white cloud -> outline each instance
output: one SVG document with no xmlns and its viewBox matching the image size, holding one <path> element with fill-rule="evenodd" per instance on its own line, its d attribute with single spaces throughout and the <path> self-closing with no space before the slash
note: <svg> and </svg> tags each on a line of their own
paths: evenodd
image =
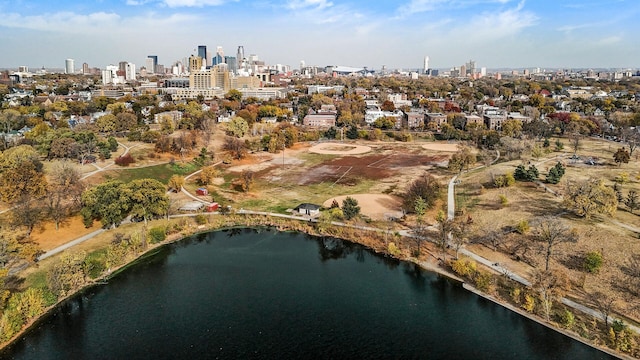
<svg viewBox="0 0 640 360">
<path fill-rule="evenodd" d="M 175 26 L 179 24 L 187 24 L 196 17 L 177 14 L 165 17 L 160 17 L 153 13 L 134 17 L 124 18 L 115 13 L 99 12 L 84 14 L 69 12 L 58 12 L 38 15 L 23 15 L 15 13 L 0 14 L 0 26 L 11 28 L 27 29 L 48 32 L 57 32 L 79 34 L 133 33 L 146 29 L 165 29 L 170 26 Z"/>
<path fill-rule="evenodd" d="M 324 0 L 289 0 L 286 5 L 287 8 L 293 10 L 313 8 L 318 9 L 323 9 L 331 7 L 334 5 L 332 2 Z"/>
<path fill-rule="evenodd" d="M 404 17 L 419 13 L 438 10 L 446 7 L 451 8 L 456 8 L 458 9 L 481 4 L 507 4 L 513 0 L 412 0 L 408 3 L 400 6 L 397 10 L 398 17 Z"/>
<path fill-rule="evenodd" d="M 221 5 L 229 1 L 221 0 L 163 0 L 162 2 L 169 7 L 173 8 L 178 7 L 196 7 L 217 6 Z"/>
</svg>

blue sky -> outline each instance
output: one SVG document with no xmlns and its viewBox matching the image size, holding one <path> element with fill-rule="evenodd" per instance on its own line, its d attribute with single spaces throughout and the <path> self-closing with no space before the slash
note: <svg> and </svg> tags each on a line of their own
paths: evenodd
<svg viewBox="0 0 640 360">
<path fill-rule="evenodd" d="M 78 69 L 84 61 L 94 68 L 127 60 L 143 67 L 146 55 L 158 55 L 160 63 L 167 66 L 192 54 L 198 45 L 206 45 L 211 53 L 220 45 L 227 55 L 235 55 L 238 45 L 243 45 L 246 54 L 256 54 L 269 64 L 285 64 L 297 68 L 303 59 L 307 65 L 335 65 L 398 68 L 421 68 L 425 54 L 430 57 L 430 68 L 447 68 L 458 66 L 473 58 L 479 67 L 547 68 L 554 67 L 603 67 L 640 68 L 639 24 L 640 1 L 634 0 L 378 0 L 287 0 L 283 1 L 253 0 L 0 0 L 0 67 L 63 67 L 65 58 L 73 58 Z"/>
</svg>

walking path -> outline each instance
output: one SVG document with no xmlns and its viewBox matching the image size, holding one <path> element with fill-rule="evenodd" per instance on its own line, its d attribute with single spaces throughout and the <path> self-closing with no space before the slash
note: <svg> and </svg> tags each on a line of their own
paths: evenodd
<svg viewBox="0 0 640 360">
<path fill-rule="evenodd" d="M 493 262 L 462 247 L 458 252 L 490 268 L 499 273 L 504 275 L 510 279 L 528 287 L 532 286 L 531 282 L 524 277 L 513 272 L 503 265 Z M 565 297 L 559 299 L 564 305 L 604 321 L 605 316 L 601 311 L 593 309 L 569 299 Z M 455 215 L 455 206 L 454 187 L 457 182 L 457 174 L 449 180 L 448 193 L 448 203 L 447 211 L 449 220 L 453 220 Z M 638 228 L 613 221 L 616 224 L 633 231 L 640 232 Z M 638 334 L 640 334 L 640 327 L 630 324 L 625 323 L 627 327 Z M 555 158 L 546 159 L 535 164 L 537 166 L 546 162 L 561 158 L 565 155 L 560 155 Z M 609 324 L 616 320 L 621 320 L 609 315 L 608 320 Z M 549 191 L 555 195 L 555 193 L 546 187 L 543 183 L 539 183 L 547 191 Z M 499 159 L 497 157 L 494 162 Z M 473 169 L 478 169 L 484 166 Z"/>
<path fill-rule="evenodd" d="M 503 265 L 498 263 L 493 262 L 462 247 L 458 252 L 464 255 L 525 286 L 531 286 L 531 282 L 524 277 L 513 272 Z M 49 251 L 39 256 L 36 260 L 42 260 L 54 255 L 90 239 L 103 232 L 105 229 L 100 229 Z M 317 218 L 313 218 L 308 216 L 299 216 L 241 209 L 236 212 L 242 214 L 253 214 L 313 222 L 318 222 Z M 455 215 L 455 186 L 459 177 L 456 175 L 449 180 L 447 198 L 448 199 L 447 214 L 448 219 L 453 220 Z M 559 300 L 567 306 L 602 320 L 604 319 L 604 314 L 597 310 L 595 310 L 564 297 Z M 357 229 L 367 231 L 384 232 L 388 230 L 378 228 L 358 225 L 353 225 L 340 222 L 332 221 L 331 224 L 337 226 L 351 227 Z M 193 199 L 200 202 L 209 203 L 191 194 L 183 187 L 181 191 Z M 402 230 L 398 232 L 401 236 L 408 237 L 416 237 L 410 230 Z M 637 333 L 640 333 L 640 327 L 631 324 L 627 324 L 628 328 Z M 201 169 L 185 177 L 185 180 L 199 173 Z M 188 214 L 186 215 L 173 215 L 169 217 L 193 216 L 196 214 Z M 624 226 L 633 231 L 640 230 L 634 227 L 628 226 Z M 613 322 L 616 318 L 609 316 L 609 322 Z M 123 145 L 126 153 L 130 148 Z M 496 158 L 493 162 L 497 161 L 500 155 L 499 151 Z M 96 171 L 103 171 L 106 166 Z M 481 166 L 472 170 L 475 170 L 485 166 Z M 550 161 L 550 159 L 544 161 Z"/>
</svg>

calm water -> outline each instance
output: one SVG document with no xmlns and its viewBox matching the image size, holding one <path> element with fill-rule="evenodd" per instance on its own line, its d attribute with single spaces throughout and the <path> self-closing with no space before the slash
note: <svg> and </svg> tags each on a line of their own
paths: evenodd
<svg viewBox="0 0 640 360">
<path fill-rule="evenodd" d="M 19 359 L 230 359 L 348 358 L 495 359 L 609 359 L 607 355 L 558 334 L 464 290 L 458 285 L 411 265 L 373 255 L 359 246 L 334 240 L 322 240 L 295 233 L 281 233 L 269 230 L 233 230 L 199 235 L 168 247 L 110 281 L 108 285 L 92 289 L 65 304 L 37 328 L 0 357 Z"/>
</svg>

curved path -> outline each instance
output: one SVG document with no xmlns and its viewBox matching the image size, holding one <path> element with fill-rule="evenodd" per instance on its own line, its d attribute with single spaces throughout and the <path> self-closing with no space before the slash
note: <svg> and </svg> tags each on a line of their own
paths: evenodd
<svg viewBox="0 0 640 360">
<path fill-rule="evenodd" d="M 493 262 L 462 247 L 459 251 L 459 253 L 471 258 L 475 261 L 482 264 L 507 277 L 525 286 L 529 287 L 533 284 L 524 277 L 513 272 L 503 265 Z M 605 319 L 604 313 L 598 310 L 593 309 L 569 299 L 565 297 L 559 298 L 563 304 L 569 307 L 601 320 Z M 457 182 L 458 174 L 450 179 L 448 186 L 448 193 L 447 214 L 449 220 L 453 220 L 455 215 L 455 195 L 454 187 Z M 625 323 L 627 327 L 638 334 L 640 334 L 640 327 L 632 324 Z M 546 159 L 535 164 L 537 165 L 563 157 L 565 155 L 560 155 L 554 158 Z M 630 226 L 623 226 L 630 230 L 640 232 L 640 229 Z M 612 316 L 608 316 L 609 324 L 618 319 Z M 543 184 L 545 191 L 552 191 Z M 471 170 L 479 169 L 485 166 L 481 166 Z M 497 161 L 499 157 L 499 151 L 498 156 L 493 162 Z M 615 223 L 622 226 L 619 222 Z"/>
</svg>

